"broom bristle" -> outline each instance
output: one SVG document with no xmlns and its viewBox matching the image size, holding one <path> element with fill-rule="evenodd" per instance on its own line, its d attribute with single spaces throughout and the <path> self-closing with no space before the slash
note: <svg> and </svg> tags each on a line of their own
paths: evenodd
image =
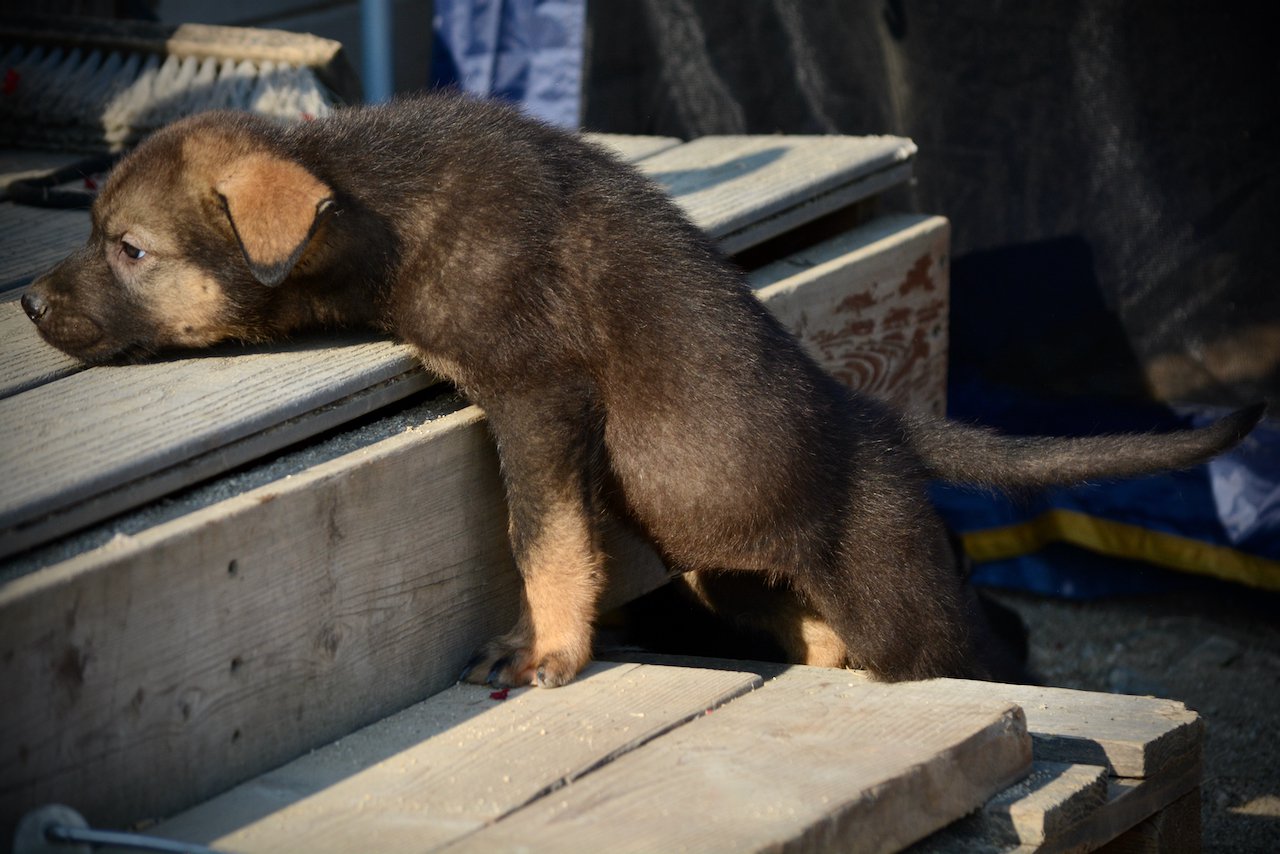
<svg viewBox="0 0 1280 854">
<path fill-rule="evenodd" d="M 81 46 L 67 47 L 48 43 L 48 33 L 41 33 L 40 43 L 0 45 L 0 146 L 91 151 L 117 151 L 129 147 L 150 132 L 181 117 L 211 109 L 244 110 L 285 120 L 308 120 L 329 114 L 338 100 L 312 67 L 262 57 L 259 49 L 253 59 L 235 56 L 236 38 L 228 39 L 230 55 L 217 56 L 203 44 L 198 52 L 166 54 L 86 44 L 83 36 L 74 41 Z M 233 28 L 202 28 L 221 35 Z M 292 35 L 259 30 L 276 38 Z M 331 42 L 335 58 L 341 47 Z M 12 31 L 3 41 L 14 41 Z"/>
</svg>

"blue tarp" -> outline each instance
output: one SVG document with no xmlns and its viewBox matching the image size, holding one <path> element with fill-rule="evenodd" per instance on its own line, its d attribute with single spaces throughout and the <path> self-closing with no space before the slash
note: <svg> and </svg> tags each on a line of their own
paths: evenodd
<svg viewBox="0 0 1280 854">
<path fill-rule="evenodd" d="M 961 534 L 967 549 L 977 562 L 973 579 L 978 583 L 1058 595 L 1083 597 L 1168 588 L 1170 577 L 1147 567 L 1160 567 L 1222 578 L 1273 590 L 1280 589 L 1280 424 L 1265 420 L 1239 448 L 1193 470 L 1121 481 L 1055 489 L 1023 499 L 949 485 L 935 484 L 932 497 L 947 522 Z M 988 424 L 1011 434 L 1043 432 L 1046 423 L 1059 435 L 1176 429 L 1204 424 L 1225 412 L 1083 399 L 1065 401 L 1037 400 L 1024 392 L 1006 394 L 992 384 L 960 378 L 950 384 L 952 418 Z"/>
<path fill-rule="evenodd" d="M 435 0 L 431 80 L 433 86 L 456 86 L 472 94 L 496 96 L 518 104 L 529 113 L 557 125 L 576 129 L 579 125 L 585 20 L 585 0 Z"/>
</svg>

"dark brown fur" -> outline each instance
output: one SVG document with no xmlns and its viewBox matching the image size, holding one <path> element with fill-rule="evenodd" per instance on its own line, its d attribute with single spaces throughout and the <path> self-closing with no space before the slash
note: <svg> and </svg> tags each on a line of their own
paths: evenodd
<svg viewBox="0 0 1280 854">
<path fill-rule="evenodd" d="M 48 342 L 87 361 L 145 356 L 165 347 L 277 339 L 307 327 L 372 326 L 395 334 L 485 409 L 499 451 L 509 502 L 511 543 L 526 585 L 525 606 L 516 627 L 480 652 L 469 678 L 501 684 L 563 685 L 587 663 L 604 559 L 599 542 L 600 519 L 607 507 L 636 523 L 677 571 L 756 573 L 791 592 L 797 607 L 813 612 L 815 657 L 863 666 L 882 679 L 981 675 L 946 534 L 922 493 L 925 479 L 937 473 L 1007 487 L 1189 465 L 1243 437 L 1260 413 L 1247 412 L 1206 431 L 1156 438 L 1008 442 L 986 433 L 907 418 L 843 387 L 820 369 L 757 301 L 739 275 L 656 187 L 609 155 L 571 135 L 544 126 L 494 104 L 436 95 L 392 106 L 347 110 L 325 120 L 288 127 L 244 115 L 206 113 L 158 132 L 118 166 L 95 205 L 90 243 L 36 283 L 23 302 Z"/>
</svg>

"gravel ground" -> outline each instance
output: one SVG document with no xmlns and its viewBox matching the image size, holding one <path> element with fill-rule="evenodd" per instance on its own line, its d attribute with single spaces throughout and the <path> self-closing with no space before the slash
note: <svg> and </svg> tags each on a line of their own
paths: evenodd
<svg viewBox="0 0 1280 854">
<path fill-rule="evenodd" d="M 1280 627 L 1276 599 L 1235 589 L 1213 593 L 1186 593 L 1084 602 L 1054 600 L 1004 592 L 994 597 L 1020 613 L 1030 630 L 1030 667 L 1044 684 L 1088 690 L 1157 696 L 1179 700 L 1202 715 L 1207 723 L 1202 792 L 1202 816 L 1205 851 L 1280 852 Z"/>
</svg>

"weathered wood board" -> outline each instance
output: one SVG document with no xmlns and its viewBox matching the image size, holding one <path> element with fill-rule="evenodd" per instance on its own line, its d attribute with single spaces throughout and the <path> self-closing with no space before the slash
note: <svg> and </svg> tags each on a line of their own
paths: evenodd
<svg viewBox="0 0 1280 854">
<path fill-rule="evenodd" d="M 91 230 L 88 211 L 31 207 L 3 201 L 0 205 L 0 294 L 17 294 L 17 289 L 27 284 L 36 276 L 51 268 L 84 242 Z"/>
<path fill-rule="evenodd" d="M 1198 788 L 1202 771 L 1199 763 L 1164 770 L 1159 777 L 1146 779 L 1108 778 L 1104 768 L 1085 765 L 1036 762 L 1030 777 L 993 798 L 979 812 L 941 830 L 910 849 L 915 854 L 1013 854 L 1110 850 L 1109 843 L 1135 832 L 1137 837 L 1159 832 L 1165 822 L 1159 818 L 1166 809 L 1174 813 L 1176 826 L 1168 827 L 1168 836 L 1179 835 L 1168 848 L 1136 848 L 1154 851 L 1198 851 L 1200 842 Z M 1055 766 L 1071 770 L 1058 777 L 1046 777 L 1045 768 Z M 1186 798 L 1196 797 L 1190 817 Z M 1033 780 L 1048 780 L 1040 789 Z"/>
<path fill-rule="evenodd" d="M 1087 692 L 1069 689 L 942 679 L 924 682 L 950 702 L 1001 700 L 1017 704 L 1023 711 L 1032 741 L 1034 768 L 1026 778 L 987 801 L 981 810 L 913 846 L 912 851 L 981 854 L 1039 851 L 1087 851 L 1107 843 L 1195 790 L 1200 781 L 1203 721 L 1180 702 L 1156 698 Z M 627 661 L 756 672 L 766 679 L 777 674 L 838 673 L 851 684 L 873 684 L 864 673 L 705 658 L 626 653 Z"/>
<path fill-rule="evenodd" d="M 909 140 L 900 137 L 774 136 L 706 136 L 647 158 L 636 165 L 683 203 L 695 223 L 714 236 L 724 250 L 733 254 L 833 211 L 869 197 L 909 179 L 916 146 Z"/>
<path fill-rule="evenodd" d="M 583 133 L 584 138 L 610 150 L 617 156 L 629 162 L 636 162 L 664 150 L 681 144 L 681 140 L 674 137 L 596 133 Z"/>
<path fill-rule="evenodd" d="M 21 554 L 26 549 L 63 543 L 59 538 L 109 519 L 119 519 L 121 513 L 216 477 L 333 428 L 338 428 L 405 398 L 408 394 L 431 387 L 436 381 L 432 375 L 415 368 L 371 386 L 364 386 L 352 393 L 237 439 L 229 440 L 219 436 L 219 442 L 205 451 L 194 453 L 145 477 L 129 479 L 3 532 L 0 536 L 0 557 L 18 555 L 19 562 L 29 562 L 35 555 Z M 21 446 L 23 441 L 16 437 L 11 444 Z M 9 568 L 0 562 L 0 571 Z"/>
<path fill-rule="evenodd" d="M 498 820 L 635 748 L 761 684 L 755 674 L 620 664 L 595 664 L 571 685 L 557 691 L 517 690 L 496 701 L 487 688 L 458 684 L 423 702 L 246 783 L 155 828 L 157 835 L 242 852 L 309 851 L 324 852 L 432 850 Z"/>
<path fill-rule="evenodd" d="M 939 681 L 955 699 L 974 699 L 997 696 L 1018 704 L 1024 710 L 1038 761 L 1093 765 L 1106 768 L 1114 776 L 1128 778 L 1150 777 L 1200 762 L 1204 723 L 1198 714 L 1178 701 L 1152 697 L 1090 692 L 1063 688 L 949 679 Z M 768 676 L 778 671 L 775 664 L 663 655 L 647 655 L 631 659 L 654 663 L 750 670 Z M 847 671 L 849 679 L 870 681 L 863 671 Z M 787 667 L 788 671 L 809 669 L 797 665 Z"/>
<path fill-rule="evenodd" d="M 595 665 L 588 679 L 557 691 L 522 690 L 496 706 L 486 690 L 462 685 L 240 787 L 155 828 L 156 835 L 244 852 L 381 850 L 716 851 L 791 850 L 889 851 L 950 822 L 1028 771 L 1031 747 L 1018 707 L 1002 701 L 951 701 L 927 683 L 891 686 L 851 682 L 837 671 L 808 670 L 785 674 L 746 694 L 759 680 L 752 674 L 644 665 Z"/>
<path fill-rule="evenodd" d="M 1148 697 L 1098 693 L 1057 688 L 956 681 L 949 688 L 958 696 L 976 697 L 998 695 L 1019 704 L 1025 710 L 1039 760 L 1089 764 L 1106 768 L 1115 776 L 1130 778 L 1154 777 L 1199 761 L 1204 725 L 1198 714 L 1177 701 Z"/>
<path fill-rule="evenodd" d="M 975 828 L 983 837 L 1013 844 L 1037 845 L 1058 837 L 1106 804 L 1108 788 L 1106 770 L 1097 766 L 1036 760 L 1028 777 L 991 798 L 974 817 Z"/>
<path fill-rule="evenodd" d="M 445 849 L 451 851 L 527 850 L 696 851 L 894 851 L 953 821 L 1026 773 L 1030 766 L 1030 746 L 1021 712 L 1015 705 L 999 701 L 953 701 L 926 682 L 891 686 L 847 681 L 839 671 L 788 671 L 762 688 L 614 762 L 566 789 Z"/>
<path fill-rule="evenodd" d="M 35 329 L 16 300 L 0 302 L 0 343 L 0 391 L 0 399 L 49 383 L 82 370 L 82 363 L 54 349 L 33 333 Z"/>
<path fill-rule="evenodd" d="M 929 854 L 953 851 L 973 852 L 980 851 L 1038 850 L 1097 813 L 1107 802 L 1108 783 L 1105 769 L 1088 765 L 1047 762 L 1036 759 L 1027 777 L 992 797 L 976 812 L 934 834 L 911 849 L 918 854 Z"/>
<path fill-rule="evenodd" d="M 14 528 L 134 480 L 154 473 L 399 376 L 422 370 L 406 348 L 362 336 L 255 352 L 223 351 L 188 358 L 79 372 L 0 400 L 0 433 L 8 437 L 0 446 L 0 470 L 6 471 L 6 487 L 0 495 L 0 530 Z"/>
<path fill-rule="evenodd" d="M 948 341 L 949 271 L 949 224 L 946 218 L 891 214 L 753 272 L 748 277 L 760 296 L 787 327 L 797 334 L 820 364 L 848 385 L 908 409 L 944 416 Z M 802 288 L 806 294 L 803 300 L 778 299 Z"/>
<path fill-rule="evenodd" d="M 510 558 L 497 460 L 478 408 L 466 406 L 424 426 L 64 562 L 0 586 L 0 683 L 23 688 L 0 707 L 0 730 L 13 749 L 0 752 L 0 830 L 6 831 L 23 811 L 44 802 L 72 801 L 93 821 L 114 824 L 180 809 L 448 686 L 478 643 L 511 626 L 519 597 L 518 578 Z M 649 549 L 616 532 L 605 544 L 614 568 L 606 603 L 615 605 L 662 584 L 666 571 Z"/>
</svg>

